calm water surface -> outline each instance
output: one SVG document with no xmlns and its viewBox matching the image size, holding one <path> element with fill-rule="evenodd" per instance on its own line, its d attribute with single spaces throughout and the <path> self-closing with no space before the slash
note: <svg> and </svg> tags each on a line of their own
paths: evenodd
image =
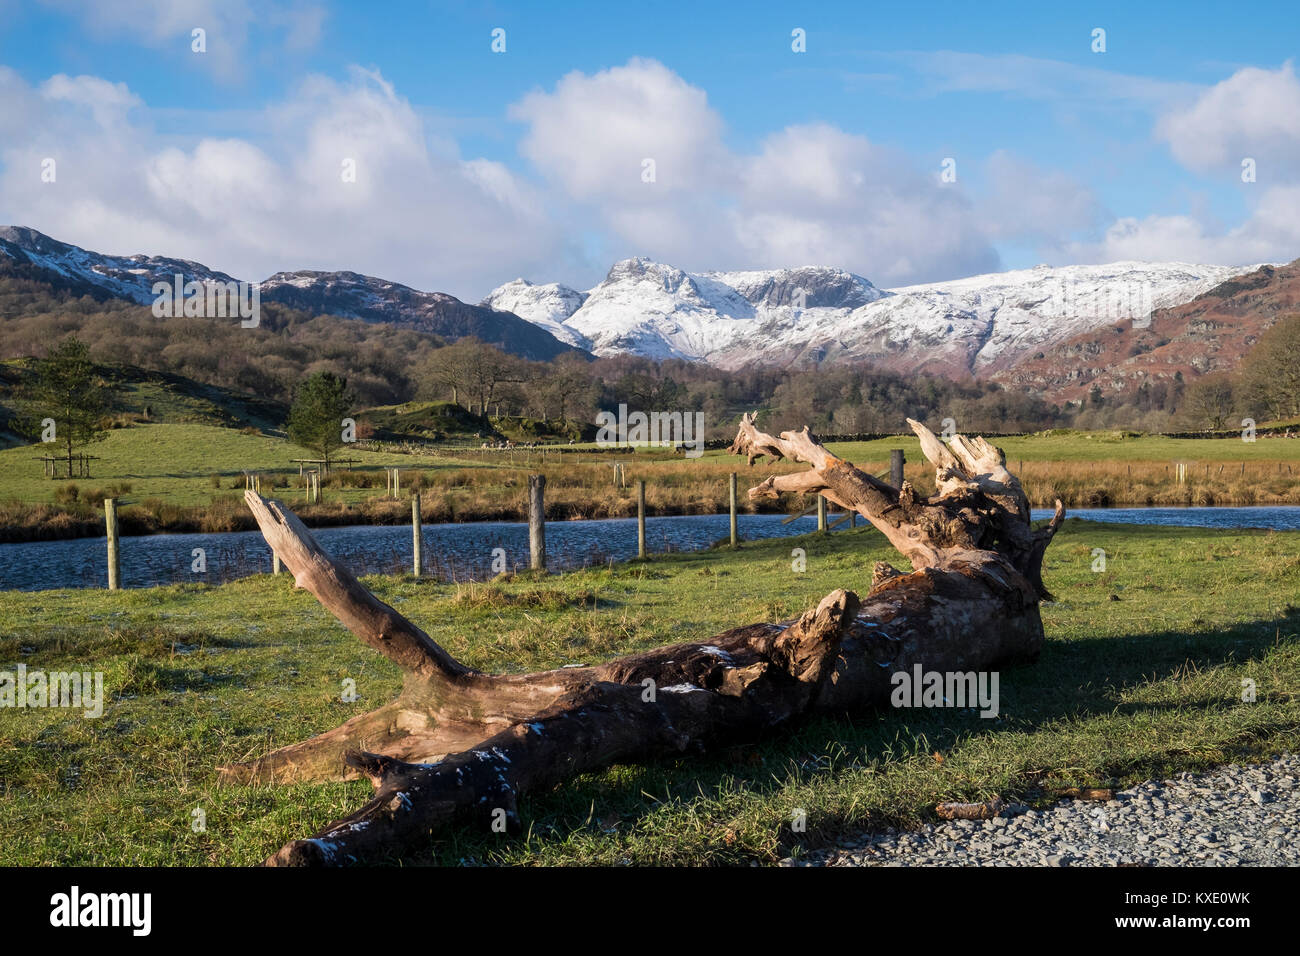
<svg viewBox="0 0 1300 956">
<path fill-rule="evenodd" d="M 139 587 L 198 580 L 216 583 L 271 570 L 271 554 L 258 531 L 229 533 L 153 535 L 121 538 L 121 570 L 123 587 Z M 509 570 L 528 566 L 528 539 L 526 523 L 486 522 L 424 525 L 422 539 L 427 573 L 449 581 L 491 577 L 495 549 L 502 549 Z M 61 541 L 0 544 L 0 589 L 38 590 L 106 586 L 105 539 L 84 538 Z M 1300 531 L 1300 506 L 1241 507 L 1070 509 L 1069 515 L 1103 522 L 1219 528 L 1265 528 Z M 548 566 L 555 571 L 628 559 L 636 554 L 636 520 L 631 518 L 547 523 Z M 347 526 L 313 530 L 320 544 L 357 574 L 394 572 L 409 569 L 412 540 L 410 526 Z M 647 518 L 647 547 L 653 552 L 698 550 L 728 536 L 728 515 Z M 804 534 L 816 530 L 815 517 L 805 517 L 784 525 L 782 515 L 740 515 L 739 532 L 747 540 Z M 204 550 L 207 572 L 194 572 L 195 548 Z M 1033 518 L 1050 518 L 1051 511 L 1035 509 Z"/>
</svg>

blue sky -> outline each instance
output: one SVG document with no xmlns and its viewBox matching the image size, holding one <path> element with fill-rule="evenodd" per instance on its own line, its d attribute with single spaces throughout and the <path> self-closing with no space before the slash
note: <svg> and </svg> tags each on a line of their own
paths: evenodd
<svg viewBox="0 0 1300 956">
<path fill-rule="evenodd" d="M 848 268 L 886 286 L 1036 264 L 1139 258 L 1245 263 L 1300 256 L 1300 173 L 1300 89 L 1290 65 L 1300 32 L 1290 4 L 600 3 L 355 3 L 123 0 L 0 1 L 0 222 L 19 222 L 100 251 L 185 255 L 250 279 L 288 268 L 350 268 L 475 299 L 513 276 L 589 287 L 617 257 L 644 254 L 693 270 L 821 264 Z M 334 184 L 333 170 L 346 158 L 358 160 L 358 182 Z M 59 164 L 55 183 L 33 178 L 47 157 Z M 191 51 L 192 28 L 206 29 L 207 52 Z M 806 31 L 806 53 L 791 51 L 794 28 Z M 1256 181 L 1242 182 L 1242 159 L 1255 159 Z M 956 182 L 940 180 L 943 160 L 955 160 Z M 490 49 L 495 28 L 505 29 L 505 53 Z M 1105 52 L 1092 51 L 1095 28 L 1105 29 Z M 645 158 L 656 161 L 656 179 L 643 181 Z"/>
</svg>

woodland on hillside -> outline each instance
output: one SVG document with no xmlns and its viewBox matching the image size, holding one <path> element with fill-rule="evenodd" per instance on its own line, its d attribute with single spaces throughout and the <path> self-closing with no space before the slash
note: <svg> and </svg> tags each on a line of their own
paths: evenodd
<svg viewBox="0 0 1300 956">
<path fill-rule="evenodd" d="M 621 356 L 594 359 L 568 353 L 548 362 L 529 361 L 469 339 L 448 343 L 430 334 L 334 316 L 315 316 L 274 303 L 263 303 L 260 326 L 249 330 L 223 319 L 155 318 L 147 308 L 123 302 L 61 296 L 40 282 L 0 278 L 0 359 L 41 358 L 74 332 L 100 365 L 156 370 L 271 402 L 288 403 L 303 380 L 320 371 L 345 377 L 362 406 L 390 405 L 415 400 L 453 401 L 483 415 L 592 422 L 597 411 L 619 405 L 703 412 L 710 439 L 724 437 L 741 410 L 763 408 L 765 424 L 779 430 L 803 422 L 822 435 L 864 434 L 894 429 L 902 419 L 953 420 L 963 429 L 994 434 L 1066 427 L 1169 431 L 1232 428 L 1245 416 L 1261 422 L 1300 416 L 1300 365 L 1293 361 L 1300 343 L 1300 315 L 1283 319 L 1263 336 L 1234 373 L 1145 383 L 1130 394 L 1108 395 L 1095 388 L 1084 402 L 1056 404 L 991 383 L 959 382 L 921 374 L 901 375 L 861 365 L 825 365 L 809 376 L 804 368 L 749 367 L 729 372 L 700 363 Z"/>
</svg>

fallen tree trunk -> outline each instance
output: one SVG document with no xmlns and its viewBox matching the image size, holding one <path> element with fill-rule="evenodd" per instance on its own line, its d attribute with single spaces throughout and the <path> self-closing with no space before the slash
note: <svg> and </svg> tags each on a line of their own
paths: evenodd
<svg viewBox="0 0 1300 956">
<path fill-rule="evenodd" d="M 908 574 L 879 562 L 864 598 L 848 590 L 834 590 L 796 621 L 756 624 L 592 666 L 518 675 L 486 675 L 455 660 L 414 624 L 375 597 L 323 551 L 293 513 L 249 490 L 245 497 L 268 543 L 302 586 L 361 639 L 404 669 L 404 688 L 393 702 L 318 736 L 221 771 L 222 782 L 300 782 L 369 777 L 376 790 L 369 803 L 312 838 L 292 841 L 266 860 L 269 865 L 339 864 L 379 859 L 427 843 L 431 833 L 460 821 L 507 830 L 518 828 L 517 798 L 608 765 L 749 740 L 800 715 L 885 705 L 896 673 L 978 671 L 1037 657 L 1044 638 L 1037 603 L 1047 595 L 1040 578 L 1043 553 L 1065 514 L 1061 502 L 1046 528 L 1030 529 L 1028 501 L 1000 451 L 981 439 L 955 438 L 946 446 L 921 424 L 909 420 L 938 476 L 937 496 L 921 500 L 907 482 L 895 489 L 827 451 L 806 429 L 775 437 L 758 431 L 751 416 L 745 416 L 731 450 L 754 462 L 764 456 L 806 463 L 808 471 L 768 478 L 749 491 L 750 497 L 775 497 L 786 491 L 817 493 L 871 521 L 914 567 Z"/>
</svg>

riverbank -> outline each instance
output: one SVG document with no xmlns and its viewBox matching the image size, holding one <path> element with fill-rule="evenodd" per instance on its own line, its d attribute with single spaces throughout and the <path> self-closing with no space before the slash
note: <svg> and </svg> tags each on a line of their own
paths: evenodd
<svg viewBox="0 0 1300 956">
<path fill-rule="evenodd" d="M 259 530 L 228 532 L 125 536 L 120 539 L 120 578 L 123 587 L 136 588 L 185 583 L 226 583 L 271 570 L 271 553 Z M 426 523 L 422 524 L 422 576 L 442 581 L 483 581 L 530 566 L 530 549 L 526 522 Z M 106 549 L 102 538 L 0 544 L 0 589 L 38 590 L 105 587 L 107 576 Z M 1066 524 L 1083 521 L 1177 527 L 1300 531 L 1300 506 L 1251 507 L 1074 509 Z M 634 518 L 547 521 L 547 560 L 549 571 L 565 571 L 629 560 L 638 554 L 637 524 Z M 317 527 L 313 533 L 320 544 L 357 574 L 403 574 L 413 566 L 410 524 Z M 700 550 L 729 543 L 729 515 L 721 514 L 650 517 L 646 523 L 645 545 L 651 555 Z M 804 535 L 816 530 L 816 518 L 742 514 L 737 518 L 740 541 Z M 1034 509 L 1033 520 L 1045 521 L 1053 515 L 1049 509 Z M 851 527 L 832 514 L 832 534 Z"/>
<path fill-rule="evenodd" d="M 811 508 L 814 500 L 797 495 L 751 501 L 744 492 L 764 476 L 800 469 L 787 462 L 765 463 L 761 471 L 748 469 L 743 460 L 716 450 L 690 460 L 658 448 L 599 454 L 522 449 L 411 454 L 358 450 L 346 453 L 354 461 L 323 478 L 321 503 L 307 505 L 307 480 L 291 460 L 312 455 L 280 439 L 202 425 L 149 425 L 115 431 L 92 448 L 95 479 L 46 479 L 29 446 L 0 451 L 0 543 L 102 536 L 102 498 L 115 496 L 124 535 L 252 530 L 254 524 L 241 499 L 247 472 L 259 474 L 263 494 L 285 501 L 311 527 L 402 524 L 409 520 L 409 494 L 421 492 L 424 521 L 433 522 L 525 521 L 527 475 L 546 474 L 547 518 L 556 520 L 634 517 L 637 481 L 645 481 L 648 514 L 655 516 L 712 514 L 728 509 L 730 473 L 739 473 L 743 513 L 790 513 Z M 1110 433 L 1053 433 L 998 440 L 1034 507 L 1050 507 L 1058 497 L 1072 507 L 1300 504 L 1300 440 L 1178 439 Z M 933 469 L 925 464 L 914 436 L 831 444 L 831 449 L 874 474 L 888 476 L 890 448 L 903 448 L 907 460 L 904 475 L 921 494 L 933 493 Z M 398 468 L 400 486 L 395 499 L 388 491 L 389 472 Z"/>
<path fill-rule="evenodd" d="M 1081 467 L 1077 463 L 1027 462 L 1022 465 L 1023 484 L 1033 507 L 1048 508 L 1059 498 L 1070 508 L 1300 506 L 1300 467 L 1293 475 L 1266 461 L 1221 477 L 1215 465 L 1180 484 L 1170 477 L 1166 466 L 1146 463 L 1136 467 L 1112 464 Z M 256 530 L 256 525 L 238 493 L 215 496 L 206 504 L 178 505 L 156 498 L 140 498 L 130 485 L 124 491 L 112 487 L 91 489 L 70 505 L 0 502 L 0 543 L 103 537 L 102 496 L 119 496 L 118 521 L 123 535 L 214 533 Z M 635 474 L 648 474 L 646 496 L 647 516 L 661 517 L 717 514 L 729 508 L 728 467 L 716 465 L 693 474 L 689 488 L 653 467 L 627 467 L 627 487 L 610 487 L 587 480 L 567 480 L 557 469 L 540 466 L 536 470 L 549 476 L 546 494 L 548 521 L 592 520 L 636 517 Z M 456 477 L 408 468 L 407 481 L 421 496 L 422 519 L 427 523 L 526 522 L 526 472 L 505 474 L 488 468 L 479 480 L 501 482 L 482 493 Z M 324 485 L 324 502 L 307 504 L 305 484 L 270 476 L 262 481 L 263 494 L 286 502 L 310 528 L 401 525 L 410 523 L 409 488 L 397 499 L 380 495 L 345 501 L 342 492 L 350 481 L 374 477 L 363 474 Z M 785 494 L 777 499 L 748 500 L 742 483 L 740 513 L 766 515 L 800 513 L 815 506 L 815 498 Z M 917 466 L 906 474 L 921 494 L 933 494 L 932 484 Z"/>
<path fill-rule="evenodd" d="M 240 495 L 215 498 L 208 505 L 176 506 L 154 501 L 128 502 L 117 507 L 120 533 L 128 536 L 256 531 L 257 526 Z M 86 503 L 74 509 L 42 505 L 33 507 L 0 502 L 0 544 L 104 537 L 103 507 Z M 284 501 L 309 528 L 407 525 L 412 520 L 410 499 L 371 498 L 355 503 L 334 500 L 312 505 L 291 493 L 283 494 L 263 482 L 263 495 Z M 421 512 L 424 523 L 526 522 L 526 503 L 465 503 L 453 495 L 439 496 L 434 489 L 422 492 Z M 548 486 L 547 521 L 593 520 L 636 517 L 638 503 L 631 494 L 585 501 L 580 494 L 568 495 L 553 494 Z M 659 496 L 647 489 L 647 516 L 665 517 L 715 514 L 729 506 L 727 497 L 700 496 L 688 502 L 671 504 L 656 500 Z M 786 515 L 789 502 L 764 500 L 744 503 L 742 514 Z"/>
<path fill-rule="evenodd" d="M 525 836 L 505 837 L 463 830 L 403 855 L 406 863 L 765 865 L 835 844 L 862 830 L 909 829 L 933 821 L 937 802 L 1005 797 L 1033 806 L 1068 787 L 1117 787 L 1271 757 L 1300 746 L 1300 625 L 1300 534 L 1121 526 L 1068 521 L 1046 556 L 1044 579 L 1058 600 L 1042 608 L 1048 642 L 1038 663 L 1002 672 L 998 717 L 948 709 L 893 711 L 811 721 L 742 748 L 596 773 L 520 802 Z M 106 709 L 99 720 L 59 710 L 0 710 L 0 853 L 5 864 L 250 865 L 287 841 L 342 816 L 370 794 L 366 782 L 284 787 L 218 787 L 215 768 L 324 731 L 392 697 L 402 686 L 399 671 L 353 638 L 286 576 L 259 575 L 225 586 L 187 584 L 145 590 L 0 592 L 0 666 L 103 671 Z M 754 621 L 793 617 L 836 586 L 866 588 L 874 560 L 898 560 L 875 531 L 859 530 L 762 542 L 545 577 L 524 575 L 484 584 L 444 584 L 397 575 L 366 578 L 378 597 L 406 614 L 460 660 L 489 672 L 517 671 L 593 662 Z M 793 547 L 806 549 L 806 573 L 791 570 Z M 803 810 L 804 831 L 791 830 L 793 811 Z M 193 831 L 194 810 L 203 810 L 207 828 Z M 1243 680 L 1253 681 L 1254 701 L 1242 701 Z M 1094 571 L 1096 548 L 1108 555 L 1104 571 Z M 356 701 L 342 700 L 347 680 L 355 681 Z"/>
</svg>

